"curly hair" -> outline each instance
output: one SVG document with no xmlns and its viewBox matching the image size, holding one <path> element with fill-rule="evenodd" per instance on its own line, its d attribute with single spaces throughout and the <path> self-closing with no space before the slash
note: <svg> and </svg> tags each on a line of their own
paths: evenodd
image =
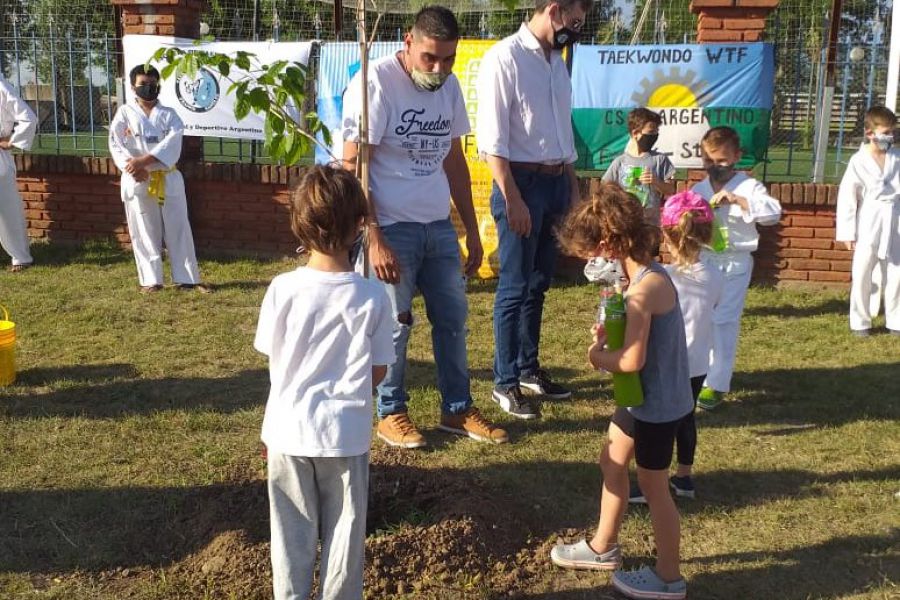
<svg viewBox="0 0 900 600">
<path fill-rule="evenodd" d="M 596 180 L 591 181 L 589 198 L 572 206 L 557 229 L 557 238 L 562 250 L 570 255 L 584 258 L 593 256 L 600 242 L 604 242 L 613 256 L 620 259 L 627 257 L 641 264 L 648 264 L 653 258 L 655 249 L 658 243 L 658 228 L 645 222 L 644 210 L 639 200 L 615 183 Z"/>
<path fill-rule="evenodd" d="M 305 248 L 328 254 L 335 254 L 350 248 L 368 211 L 366 199 L 359 181 L 349 171 L 328 166 L 313 166 L 305 170 L 291 194 L 291 229 Z"/>
<path fill-rule="evenodd" d="M 713 228 L 713 222 L 695 222 L 695 212 L 685 211 L 681 216 L 677 225 L 662 227 L 663 237 L 674 262 L 679 269 L 687 269 L 697 261 L 701 250 L 710 244 L 712 238 Z"/>
</svg>

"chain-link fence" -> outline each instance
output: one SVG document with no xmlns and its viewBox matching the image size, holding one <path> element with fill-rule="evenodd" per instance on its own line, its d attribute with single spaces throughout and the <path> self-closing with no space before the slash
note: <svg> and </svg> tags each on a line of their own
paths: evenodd
<svg viewBox="0 0 900 600">
<path fill-rule="evenodd" d="M 116 10 L 105 0 L 6 0 L 0 22 L 0 70 L 37 112 L 41 123 L 36 152 L 105 155 L 108 122 L 122 97 L 121 48 Z M 770 181 L 809 181 L 815 159 L 816 116 L 823 110 L 830 0 L 783 0 L 767 21 L 767 37 L 776 48 L 775 102 L 768 161 L 756 168 L 759 175 Z M 891 5 L 890 0 L 845 0 L 834 64 L 834 86 L 825 174 L 828 181 L 839 178 L 850 155 L 858 148 L 862 135 L 862 115 L 869 105 L 884 103 Z M 202 16 L 202 32 L 221 40 L 298 40 L 347 41 L 356 39 L 356 2 L 346 2 L 336 16 L 334 0 L 210 0 Z M 589 14 L 584 29 L 584 42 L 599 44 L 653 44 L 694 43 L 698 18 L 689 11 L 689 0 L 599 0 Z M 448 0 L 444 2 L 457 13 L 464 38 L 499 39 L 515 31 L 531 12 L 532 1 L 521 0 L 512 11 L 496 0 Z M 366 18 L 370 29 L 377 21 L 376 41 L 400 40 L 423 1 L 403 2 L 396 0 L 370 0 Z M 209 160 L 240 161 L 266 160 L 259 143 L 207 138 L 203 147 Z"/>
<path fill-rule="evenodd" d="M 817 118 L 826 108 L 822 101 L 826 79 L 830 0 L 782 0 L 780 6 L 769 18 L 767 36 L 776 46 L 776 68 L 775 93 L 769 161 L 759 169 L 769 181 L 808 181 L 814 164 Z M 857 150 L 862 139 L 863 117 L 868 106 L 885 103 L 885 96 L 891 5 L 887 0 L 844 1 L 833 67 L 834 92 L 828 127 L 828 150 L 825 159 L 825 181 L 838 181 L 851 154 Z"/>
</svg>

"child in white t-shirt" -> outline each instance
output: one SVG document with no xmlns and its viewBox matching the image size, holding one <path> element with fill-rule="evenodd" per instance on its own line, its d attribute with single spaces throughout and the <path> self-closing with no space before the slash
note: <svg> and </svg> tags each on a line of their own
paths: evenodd
<svg viewBox="0 0 900 600">
<path fill-rule="evenodd" d="M 724 276 L 701 259 L 701 250 L 710 246 L 713 237 L 714 215 L 709 203 L 691 190 L 672 195 L 665 203 L 661 212 L 661 223 L 663 238 L 673 261 L 666 269 L 677 292 L 685 327 L 691 387 L 695 405 L 707 373 L 712 339 L 714 311 L 720 300 L 725 282 Z M 695 498 L 695 488 L 691 475 L 697 443 L 696 421 L 693 411 L 680 422 L 676 433 L 677 467 L 675 475 L 669 479 L 670 487 L 677 497 Z M 633 485 L 629 501 L 634 504 L 647 502 L 639 488 Z"/>
<path fill-rule="evenodd" d="M 274 599 L 308 598 L 312 585 L 318 545 L 321 540 L 320 597 L 326 599 L 363 599 L 363 567 L 368 485 L 368 453 L 371 441 L 373 388 L 384 378 L 386 366 L 395 360 L 392 337 L 393 319 L 390 302 L 381 283 L 367 280 L 354 272 L 348 254 L 367 216 L 367 203 L 358 181 L 347 171 L 319 166 L 308 169 L 293 193 L 291 203 L 291 229 L 311 255 L 306 266 L 274 278 L 262 303 L 254 347 L 268 356 L 271 386 L 261 436 L 267 448 Z"/>
<path fill-rule="evenodd" d="M 759 235 L 756 225 L 776 225 L 780 220 L 781 206 L 777 199 L 773 198 L 762 183 L 744 173 L 735 171 L 735 165 L 741 160 L 740 139 L 736 131 L 729 127 L 721 126 L 710 129 L 701 140 L 702 159 L 708 177 L 693 187 L 693 191 L 709 202 L 723 231 L 726 243 L 722 252 L 703 251 L 704 261 L 724 274 L 725 284 L 721 299 L 713 315 L 713 343 L 706 380 L 698 398 L 698 405 L 708 411 L 720 405 L 725 393 L 729 391 L 734 366 L 741 316 L 752 273 L 753 263 L 752 253 L 757 250 Z"/>
</svg>

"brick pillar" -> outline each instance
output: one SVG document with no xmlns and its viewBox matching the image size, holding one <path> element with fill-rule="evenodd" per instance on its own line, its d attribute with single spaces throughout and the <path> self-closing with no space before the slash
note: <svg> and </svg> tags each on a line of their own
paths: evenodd
<svg viewBox="0 0 900 600">
<path fill-rule="evenodd" d="M 690 6 L 692 12 L 699 15 L 697 41 L 701 43 L 712 42 L 754 42 L 763 40 L 767 16 L 778 6 L 780 0 L 692 0 Z"/>
<path fill-rule="evenodd" d="M 205 0 L 111 0 L 112 4 L 120 9 L 123 35 L 135 34 L 169 36 L 189 38 L 198 38 L 200 34 L 200 22 L 201 12 L 206 6 Z M 184 137 L 182 159 L 203 160 L 203 137 Z"/>
</svg>

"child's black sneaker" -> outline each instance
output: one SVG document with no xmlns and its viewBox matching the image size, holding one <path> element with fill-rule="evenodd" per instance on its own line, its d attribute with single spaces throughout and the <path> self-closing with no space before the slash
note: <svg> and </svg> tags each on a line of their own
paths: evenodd
<svg viewBox="0 0 900 600">
<path fill-rule="evenodd" d="M 647 504 L 646 498 L 644 496 L 642 492 L 637 484 L 632 484 L 630 489 L 629 498 L 629 504 Z"/>
<path fill-rule="evenodd" d="M 692 480 L 690 476 L 681 477 L 675 476 L 670 477 L 670 487 L 677 497 L 681 497 L 693 499 L 695 498 L 695 488 Z"/>
</svg>

